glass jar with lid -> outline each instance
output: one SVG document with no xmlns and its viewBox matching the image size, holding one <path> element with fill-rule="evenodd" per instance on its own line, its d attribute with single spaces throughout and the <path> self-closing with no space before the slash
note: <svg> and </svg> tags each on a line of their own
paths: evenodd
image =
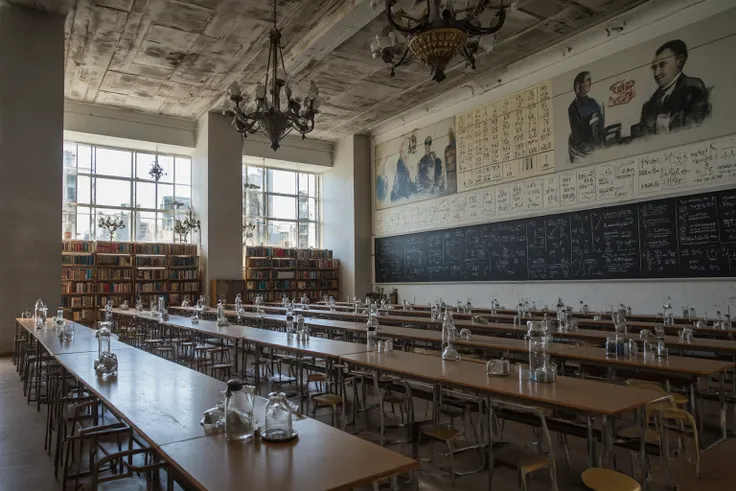
<svg viewBox="0 0 736 491">
<path fill-rule="evenodd" d="M 265 413 L 265 421 L 261 436 L 264 440 L 286 440 L 294 437 L 294 431 L 292 427 L 292 412 L 285 395 L 283 392 L 271 392 L 268 396 L 269 400 L 266 406 Z"/>
<path fill-rule="evenodd" d="M 526 338 L 528 343 L 529 355 L 529 367 L 532 372 L 548 364 L 548 357 L 547 353 L 548 345 L 548 334 L 547 325 L 541 321 L 527 321 L 527 329 L 528 327 Z"/>
<path fill-rule="evenodd" d="M 378 334 L 377 332 L 379 323 L 376 316 L 370 315 L 368 319 L 366 327 L 367 331 L 367 347 L 370 349 L 376 349 L 377 347 Z"/>
<path fill-rule="evenodd" d="M 227 439 L 233 441 L 247 441 L 253 438 L 254 431 L 254 421 L 253 417 L 255 397 L 253 387 L 244 385 L 242 381 L 238 379 L 230 379 L 227 384 L 227 389 L 225 395 L 225 434 Z"/>
</svg>

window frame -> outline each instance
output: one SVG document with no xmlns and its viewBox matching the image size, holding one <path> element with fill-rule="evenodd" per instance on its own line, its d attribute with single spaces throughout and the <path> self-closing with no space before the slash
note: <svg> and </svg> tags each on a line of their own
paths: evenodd
<svg viewBox="0 0 736 491">
<path fill-rule="evenodd" d="M 169 229 L 161 225 L 169 217 L 172 221 L 187 212 L 191 208 L 192 198 L 192 161 L 191 156 L 95 144 L 64 140 L 64 156 L 62 163 L 64 178 L 62 182 L 63 191 L 62 198 L 62 238 L 66 239 L 65 235 L 68 222 L 72 222 L 71 238 L 75 240 L 108 240 L 104 237 L 97 238 L 100 233 L 97 226 L 97 220 L 102 210 L 107 216 L 127 213 L 126 219 L 129 230 L 128 237 L 130 242 L 176 242 L 173 226 Z M 154 155 L 171 158 L 171 182 L 164 182 L 136 177 L 136 171 L 139 155 Z M 130 191 L 127 200 L 130 206 L 98 204 L 97 193 L 97 178 L 130 183 Z M 126 152 L 129 157 L 130 177 L 117 176 L 97 173 L 98 149 Z M 173 200 L 178 200 L 177 188 L 188 188 L 188 206 L 178 210 L 161 208 L 166 193 L 161 191 L 161 186 L 171 186 Z M 154 208 L 136 206 L 138 191 L 137 183 L 154 184 Z M 139 213 L 154 213 L 154 225 L 151 239 L 141 240 L 138 236 Z M 78 237 L 79 224 L 76 217 L 71 221 L 70 215 L 79 216 L 76 210 L 81 207 L 89 209 L 89 238 Z M 189 184 L 177 184 L 177 159 L 189 160 Z M 79 177 L 89 178 L 89 203 L 79 203 Z M 80 169 L 79 161 L 80 147 L 89 148 L 89 168 Z M 74 175 L 74 201 L 67 201 L 68 175 Z M 67 165 L 66 152 L 69 147 L 74 147 L 73 166 Z M 188 240 L 193 240 L 193 233 Z"/>
<path fill-rule="evenodd" d="M 268 166 L 268 159 L 262 159 L 260 165 L 252 161 L 243 163 L 243 182 L 242 201 L 243 235 L 245 237 L 245 225 L 249 222 L 255 222 L 257 226 L 254 232 L 255 236 L 252 242 L 247 245 L 268 245 L 268 236 L 269 222 L 273 222 L 294 224 L 296 228 L 296 244 L 290 244 L 289 248 L 299 248 L 299 243 L 303 230 L 309 241 L 309 229 L 310 225 L 314 227 L 315 243 L 313 248 L 320 249 L 322 242 L 322 212 L 321 208 L 322 176 L 318 173 L 286 169 Z M 268 191 L 271 177 L 269 171 L 287 172 L 295 175 L 295 186 L 293 194 L 279 191 Z M 295 202 L 294 219 L 275 217 L 269 207 L 269 197 L 280 197 L 293 198 Z M 263 178 L 259 190 L 246 190 L 245 183 L 250 169 L 257 169 L 262 171 Z M 302 199 L 314 200 L 314 219 L 307 218 L 300 218 L 300 204 Z M 260 195 L 259 215 L 255 216 L 250 216 L 247 209 L 249 192 L 251 195 Z M 306 186 L 307 190 L 305 198 L 300 194 L 301 182 L 302 178 L 307 180 Z M 314 190 L 310 189 L 309 177 L 314 176 Z M 259 236 L 261 228 L 264 232 L 263 236 Z M 242 245 L 245 250 L 246 244 L 245 238 Z"/>
</svg>

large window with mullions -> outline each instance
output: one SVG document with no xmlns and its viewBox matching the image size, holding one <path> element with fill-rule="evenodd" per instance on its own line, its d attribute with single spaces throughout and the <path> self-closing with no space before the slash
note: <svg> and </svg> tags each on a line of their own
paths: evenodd
<svg viewBox="0 0 736 491">
<path fill-rule="evenodd" d="M 115 232 L 113 240 L 120 241 L 155 242 L 174 242 L 174 219 L 182 219 L 191 208 L 191 161 L 189 157 L 84 144 L 65 141 L 63 168 L 63 208 L 62 235 L 64 239 L 95 240 L 110 240 L 107 231 L 97 225 L 100 218 L 109 217 L 120 217 L 125 226 Z M 164 174 L 157 182 L 149 173 L 156 159 Z M 192 233 L 188 240 L 195 240 Z"/>
<path fill-rule="evenodd" d="M 243 223 L 244 245 L 266 245 L 295 248 L 317 248 L 321 247 L 320 228 L 320 178 L 318 174 L 273 168 L 269 167 L 269 160 L 265 159 L 246 157 L 243 168 Z"/>
</svg>

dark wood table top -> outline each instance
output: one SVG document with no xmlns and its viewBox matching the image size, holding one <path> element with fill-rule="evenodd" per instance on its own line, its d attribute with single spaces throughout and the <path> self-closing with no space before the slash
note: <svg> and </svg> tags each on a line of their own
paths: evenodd
<svg viewBox="0 0 736 491">
<path fill-rule="evenodd" d="M 642 407 L 660 396 L 655 392 L 607 383 L 598 381 L 558 376 L 555 383 L 549 384 L 526 381 L 520 381 L 518 375 L 512 374 L 505 376 L 488 376 L 483 364 L 474 364 L 474 366 L 450 373 L 442 381 L 446 383 L 529 403 L 575 410 L 590 414 L 616 416 Z"/>
<path fill-rule="evenodd" d="M 95 330 L 81 324 L 75 323 L 74 337 L 70 340 L 62 341 L 59 337 L 55 330 L 51 325 L 51 320 L 47 321 L 47 328 L 41 330 L 35 329 L 35 325 L 33 319 L 16 319 L 17 322 L 31 333 L 46 350 L 53 355 L 86 352 L 98 353 L 98 340 L 95 334 Z M 111 341 L 111 347 L 113 351 L 132 348 L 132 347 L 115 339 L 115 335 L 113 335 Z"/>
<path fill-rule="evenodd" d="M 670 356 L 666 358 L 649 357 L 645 358 L 641 355 L 632 358 L 607 356 L 604 348 L 585 346 L 579 346 L 565 351 L 559 355 L 567 359 L 591 362 L 603 366 L 615 366 L 640 369 L 672 376 L 698 377 L 719 374 L 735 366 L 732 362 L 713 360 L 700 358 L 677 356 Z"/>
<path fill-rule="evenodd" d="M 294 428 L 300 434 L 296 441 L 284 443 L 268 443 L 257 439 L 251 443 L 227 442 L 223 435 L 210 436 L 161 446 L 160 452 L 200 490 L 250 490 L 344 490 L 353 489 L 391 475 L 416 469 L 419 464 L 414 460 L 311 419 L 305 419 L 294 423 Z"/>
<path fill-rule="evenodd" d="M 205 411 L 223 399 L 224 383 L 201 373 L 138 349 L 115 350 L 118 360 L 118 373 L 116 377 L 99 378 L 92 365 L 97 353 L 79 353 L 59 355 L 58 360 L 64 367 L 141 434 L 150 444 L 155 446 L 205 436 L 205 430 L 199 423 Z"/>
</svg>

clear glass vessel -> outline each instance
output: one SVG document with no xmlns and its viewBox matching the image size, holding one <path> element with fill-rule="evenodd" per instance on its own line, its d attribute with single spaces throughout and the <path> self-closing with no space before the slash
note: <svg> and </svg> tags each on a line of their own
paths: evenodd
<svg viewBox="0 0 736 491">
<path fill-rule="evenodd" d="M 262 436 L 267 439 L 272 440 L 282 440 L 290 438 L 293 434 L 292 421 L 292 413 L 285 395 L 283 392 L 271 392 L 268 396 L 269 400 L 266 406 L 265 413 L 265 421 Z"/>
<path fill-rule="evenodd" d="M 236 441 L 247 441 L 252 439 L 255 430 L 253 417 L 255 397 L 253 387 L 244 385 L 242 381 L 238 379 L 230 379 L 227 384 L 227 389 L 225 395 L 225 433 L 227 440 Z"/>
<path fill-rule="evenodd" d="M 367 326 L 367 347 L 370 349 L 376 349 L 377 347 L 378 334 L 377 332 L 379 323 L 377 318 L 372 315 L 368 317 Z"/>
<path fill-rule="evenodd" d="M 98 357 L 94 362 L 94 367 L 97 373 L 101 375 L 117 375 L 118 365 L 117 356 L 111 350 L 111 334 L 112 322 L 100 322 L 98 330 L 96 332 L 96 336 L 98 340 Z"/>
</svg>

